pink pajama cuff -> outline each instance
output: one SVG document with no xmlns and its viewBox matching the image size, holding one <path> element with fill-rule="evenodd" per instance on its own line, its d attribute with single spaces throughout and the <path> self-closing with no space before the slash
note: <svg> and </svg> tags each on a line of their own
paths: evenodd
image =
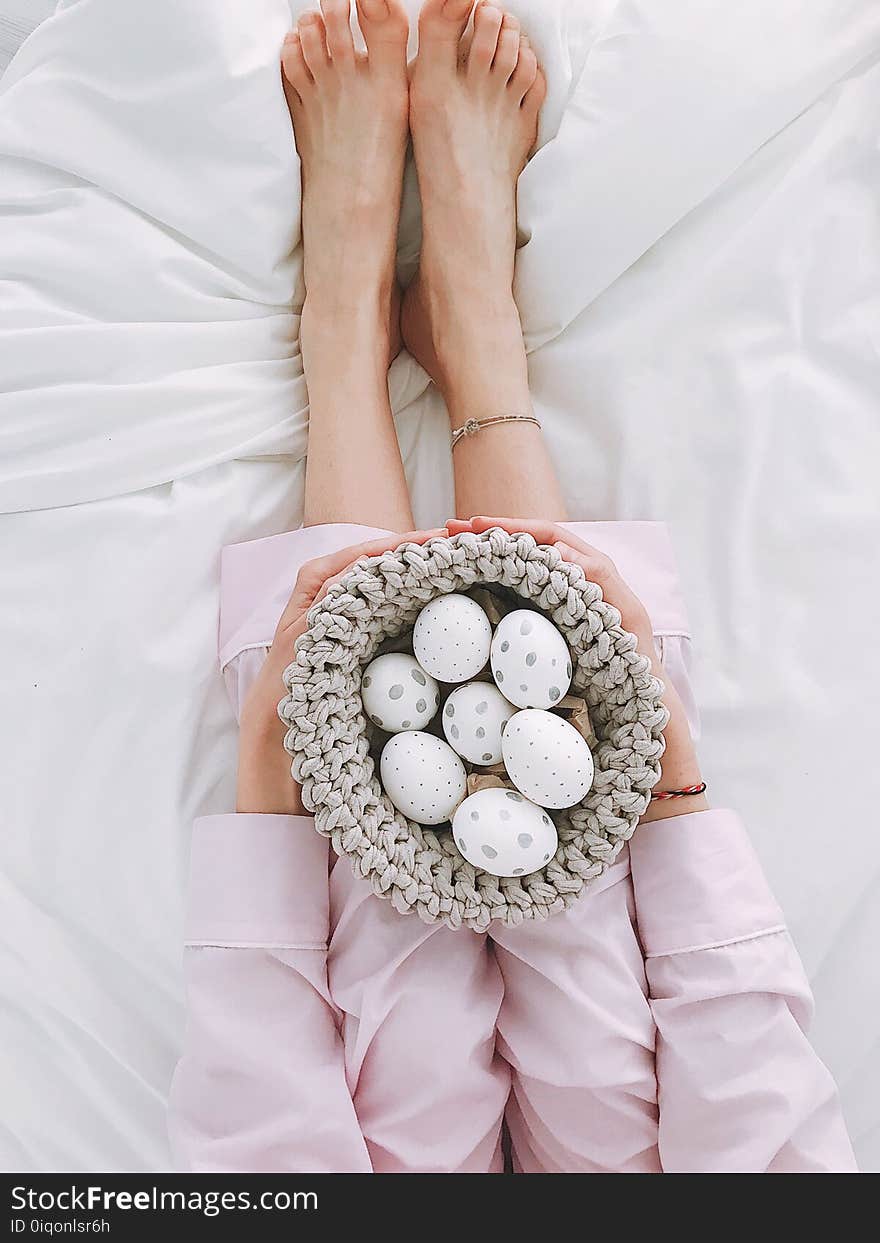
<svg viewBox="0 0 880 1243">
<path fill-rule="evenodd" d="M 629 842 L 629 848 L 638 926 L 646 958 L 709 949 L 783 930 L 785 926 L 784 916 L 773 897 L 744 827 L 735 813 L 723 809 L 678 816 L 640 826 Z"/>
<path fill-rule="evenodd" d="M 311 816 L 239 815 L 211 815 L 197 820 L 193 831 L 186 944 L 229 947 L 268 946 L 291 948 L 323 948 L 327 943 L 329 915 L 328 877 L 328 843 L 315 832 Z"/>
</svg>

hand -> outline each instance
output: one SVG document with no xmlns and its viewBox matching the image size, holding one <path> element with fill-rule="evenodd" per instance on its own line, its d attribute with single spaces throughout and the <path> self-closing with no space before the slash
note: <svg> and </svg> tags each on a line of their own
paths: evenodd
<svg viewBox="0 0 880 1243">
<path fill-rule="evenodd" d="M 648 657 L 656 674 L 664 683 L 664 701 L 671 715 L 664 731 L 666 747 L 662 762 L 662 788 L 672 789 L 701 783 L 699 765 L 681 700 L 664 671 L 654 643 L 651 622 L 645 607 L 622 577 L 611 559 L 555 523 L 530 520 L 479 516 L 466 521 L 451 519 L 446 524 L 450 535 L 466 531 L 481 533 L 497 526 L 512 533 L 524 532 L 532 535 L 537 542 L 555 547 L 566 560 L 582 567 L 587 578 L 601 587 L 604 599 L 620 612 L 622 626 L 637 637 L 639 651 Z M 708 804 L 704 794 L 681 799 L 652 801 L 641 820 L 650 821 L 705 810 Z"/>
<path fill-rule="evenodd" d="M 279 622 L 266 660 L 246 699 L 241 716 L 236 808 L 238 812 L 273 814 L 303 814 L 300 788 L 290 774 L 290 758 L 282 746 L 287 727 L 278 717 L 277 706 L 284 693 L 283 672 L 294 659 L 296 641 L 307 629 L 307 614 L 312 605 L 323 597 L 331 584 L 338 581 L 360 558 L 374 556 L 398 547 L 403 542 L 424 543 L 431 537 L 447 535 L 445 527 L 431 530 L 391 535 L 356 545 L 308 562 L 301 567 L 292 594 Z"/>
</svg>

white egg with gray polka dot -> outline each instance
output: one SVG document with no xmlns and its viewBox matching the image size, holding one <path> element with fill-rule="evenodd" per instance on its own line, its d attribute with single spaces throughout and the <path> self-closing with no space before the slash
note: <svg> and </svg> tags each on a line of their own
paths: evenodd
<svg viewBox="0 0 880 1243">
<path fill-rule="evenodd" d="M 372 722 L 380 728 L 392 733 L 408 730 L 421 730 L 429 723 L 439 709 L 440 693 L 436 681 L 420 667 L 414 657 L 405 653 L 388 653 L 375 659 L 364 669 L 361 682 L 361 694 L 364 710 Z"/>
<path fill-rule="evenodd" d="M 497 764 L 502 760 L 501 736 L 505 722 L 516 712 L 516 708 L 507 701 L 494 684 L 478 681 L 457 687 L 451 694 L 444 705 L 442 719 L 444 733 L 448 742 L 460 756 L 476 765 Z"/>
<path fill-rule="evenodd" d="M 491 645 L 491 668 L 494 679 L 506 698 L 520 708 L 550 708 L 565 696 L 571 683 L 572 669 L 570 651 L 563 636 L 548 618 L 536 611 L 520 609 L 507 614 L 498 624 Z"/>
<path fill-rule="evenodd" d="M 558 841 L 555 825 L 544 810 L 515 791 L 496 787 L 477 791 L 464 800 L 454 815 L 452 827 L 454 843 L 465 859 L 474 866 L 499 877 L 516 877 L 530 874 L 542 868 L 557 851 Z"/>
<path fill-rule="evenodd" d="M 522 794 L 546 808 L 559 809 L 569 808 L 580 802 L 592 786 L 594 767 L 591 751 L 583 736 L 562 717 L 543 710 L 525 710 L 516 713 L 506 724 L 502 740 L 503 760 L 510 778 Z"/>
<path fill-rule="evenodd" d="M 453 593 L 436 598 L 421 610 L 416 620 L 413 633 L 413 648 L 415 656 L 422 668 L 442 682 L 451 683 L 464 682 L 481 671 L 488 661 L 492 634 L 491 625 L 485 612 L 476 601 L 465 595 Z"/>
<path fill-rule="evenodd" d="M 423 825 L 435 825 L 451 819 L 456 808 L 466 794 L 466 773 L 462 762 L 446 742 L 430 734 L 418 731 L 396 733 L 384 746 L 380 760 L 381 783 L 394 806 L 407 817 Z"/>
</svg>

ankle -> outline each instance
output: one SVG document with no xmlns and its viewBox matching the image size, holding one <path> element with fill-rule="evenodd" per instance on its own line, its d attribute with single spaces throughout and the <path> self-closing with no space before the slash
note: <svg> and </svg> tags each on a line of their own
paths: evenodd
<svg viewBox="0 0 880 1243">
<path fill-rule="evenodd" d="M 531 410 L 527 361 L 517 320 L 517 332 L 515 336 L 504 326 L 498 325 L 495 332 L 484 326 L 480 336 L 461 340 L 460 346 L 449 353 L 441 371 L 440 387 L 453 429 L 461 427 L 470 419 L 482 419 L 504 414 L 530 414 Z"/>
<path fill-rule="evenodd" d="M 520 411 L 528 395 L 527 369 L 519 317 L 514 305 L 512 314 L 495 305 L 486 307 L 482 316 L 450 321 L 437 336 L 437 352 L 440 374 L 440 386 L 455 427 L 471 417 L 482 417 L 498 413 Z"/>
<path fill-rule="evenodd" d="M 429 322 L 435 351 L 443 371 L 453 378 L 471 359 L 478 360 L 484 368 L 488 359 L 522 349 L 522 332 L 518 309 L 511 291 L 503 290 L 494 294 L 485 289 L 462 289 L 446 291 L 438 284 L 426 280 L 419 292 L 423 310 Z"/>
</svg>

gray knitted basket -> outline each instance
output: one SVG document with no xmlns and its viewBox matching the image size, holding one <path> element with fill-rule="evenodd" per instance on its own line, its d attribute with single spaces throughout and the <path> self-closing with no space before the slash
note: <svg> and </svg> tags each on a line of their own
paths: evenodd
<svg viewBox="0 0 880 1243">
<path fill-rule="evenodd" d="M 289 727 L 284 742 L 306 807 L 314 813 L 316 831 L 329 838 L 337 854 L 350 856 L 354 870 L 402 913 L 416 911 L 423 920 L 485 931 L 494 919 L 513 926 L 530 917 L 545 918 L 570 906 L 586 883 L 605 872 L 633 832 L 659 776 L 667 712 L 661 701 L 662 685 L 651 673 L 648 659 L 637 652 L 637 639 L 621 627 L 619 614 L 578 566 L 565 562 L 555 548 L 538 544 L 527 534 L 512 535 L 497 528 L 482 534 L 430 539 L 425 545 L 403 544 L 394 551 L 358 562 L 309 612 L 308 628 L 297 643 L 296 658 L 283 675 L 289 694 L 279 703 L 279 715 Z M 503 585 L 547 613 L 566 638 L 573 654 L 573 689 L 587 700 L 596 737 L 594 786 L 579 806 L 553 816 L 560 836 L 557 853 L 540 871 L 520 878 L 498 879 L 463 860 L 450 833 L 417 825 L 397 811 L 383 792 L 370 755 L 370 730 L 359 695 L 362 669 L 383 642 L 412 626 L 421 607 L 440 594 L 467 590 L 480 583 Z"/>
</svg>

